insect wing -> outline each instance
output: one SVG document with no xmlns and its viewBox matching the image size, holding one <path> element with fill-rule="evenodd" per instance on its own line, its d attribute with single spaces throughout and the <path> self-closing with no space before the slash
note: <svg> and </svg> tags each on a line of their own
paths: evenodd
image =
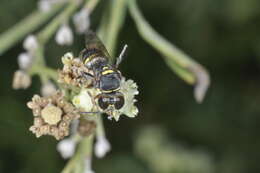
<svg viewBox="0 0 260 173">
<path fill-rule="evenodd" d="M 107 50 L 102 42 L 98 37 L 93 31 L 88 31 L 86 34 L 86 40 L 85 44 L 86 50 L 91 50 L 95 49 L 100 51 L 100 52 L 103 56 L 109 58 L 110 60 L 110 56 Z"/>
</svg>

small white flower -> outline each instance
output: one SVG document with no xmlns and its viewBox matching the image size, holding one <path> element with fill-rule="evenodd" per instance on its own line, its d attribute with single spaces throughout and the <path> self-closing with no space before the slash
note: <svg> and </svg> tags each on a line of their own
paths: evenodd
<svg viewBox="0 0 260 173">
<path fill-rule="evenodd" d="M 137 108 L 134 104 L 136 102 L 135 95 L 137 95 L 139 94 L 137 85 L 133 80 L 129 80 L 125 81 L 124 77 L 121 82 L 121 89 L 120 91 L 124 94 L 125 98 L 125 105 L 121 108 L 120 112 L 131 118 L 136 117 L 138 113 L 138 109 Z"/>
<path fill-rule="evenodd" d="M 106 136 L 97 136 L 97 140 L 95 144 L 95 155 L 99 158 L 103 158 L 106 154 L 108 152 L 112 149 L 111 148 L 109 141 L 104 137 Z"/>
<path fill-rule="evenodd" d="M 30 52 L 34 52 L 38 47 L 38 43 L 37 38 L 33 35 L 28 35 L 25 39 L 23 43 L 23 45 L 24 49 L 25 49 Z"/>
<path fill-rule="evenodd" d="M 65 24 L 61 26 L 57 32 L 55 38 L 56 42 L 60 45 L 71 45 L 73 42 L 73 34 L 71 28 L 67 25 Z"/>
<path fill-rule="evenodd" d="M 51 10 L 52 6 L 56 3 L 64 2 L 67 0 L 39 0 L 38 2 L 38 6 L 39 10 L 43 12 L 47 12 Z"/>
<path fill-rule="evenodd" d="M 50 0 L 39 0 L 38 3 L 38 7 L 41 11 L 46 12 L 48 12 L 51 8 L 51 4 Z"/>
<path fill-rule="evenodd" d="M 41 88 L 41 92 L 42 96 L 49 96 L 55 93 L 56 92 L 56 88 L 54 84 L 50 81 L 48 81 L 48 82 L 43 84 Z"/>
<path fill-rule="evenodd" d="M 83 173 L 96 173 L 92 170 L 91 165 L 91 159 L 92 158 L 88 157 L 84 160 L 84 169 Z"/>
<path fill-rule="evenodd" d="M 18 55 L 18 64 L 20 68 L 21 69 L 23 69 L 24 70 L 29 68 L 32 64 L 33 58 L 30 53 L 26 52 L 24 52 Z"/>
<path fill-rule="evenodd" d="M 89 12 L 87 8 L 84 8 L 82 9 L 73 16 L 73 22 L 75 26 L 76 30 L 79 34 L 85 33 L 89 28 L 90 24 Z"/>
<path fill-rule="evenodd" d="M 67 138 L 68 139 L 64 139 L 57 144 L 57 149 L 58 151 L 64 159 L 68 159 L 69 158 L 73 156 L 71 155 L 73 155 L 75 151 L 76 143 L 73 139 Z"/>
<path fill-rule="evenodd" d="M 96 111 L 95 108 L 95 106 L 93 102 L 94 102 L 92 97 L 96 95 L 97 95 L 96 91 L 92 89 L 82 89 L 80 93 L 73 98 L 72 102 L 76 107 L 81 109 L 85 111 L 85 112 L 89 112 Z"/>
</svg>

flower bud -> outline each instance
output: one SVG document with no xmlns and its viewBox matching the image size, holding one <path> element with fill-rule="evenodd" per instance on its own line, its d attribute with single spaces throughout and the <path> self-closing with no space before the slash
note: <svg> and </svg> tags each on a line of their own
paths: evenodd
<svg viewBox="0 0 260 173">
<path fill-rule="evenodd" d="M 56 91 L 56 89 L 55 85 L 51 82 L 50 81 L 48 82 L 43 84 L 41 90 L 41 94 L 44 96 L 49 96 L 53 95 Z"/>
<path fill-rule="evenodd" d="M 89 13 L 88 9 L 84 8 L 82 9 L 73 16 L 73 22 L 75 26 L 76 30 L 79 34 L 83 34 L 84 33 L 89 29 L 90 23 Z"/>
<path fill-rule="evenodd" d="M 99 158 L 103 158 L 106 154 L 108 152 L 112 149 L 111 148 L 109 141 L 104 137 L 106 136 L 97 136 L 97 140 L 95 146 L 95 155 Z"/>
<path fill-rule="evenodd" d="M 13 81 L 12 85 L 13 89 L 27 89 L 31 84 L 31 77 L 25 72 L 21 70 L 19 70 L 14 73 Z"/>
<path fill-rule="evenodd" d="M 34 52 L 38 47 L 38 43 L 37 38 L 33 35 L 28 35 L 25 39 L 23 43 L 23 45 L 24 49 L 25 49 L 30 52 Z"/>
<path fill-rule="evenodd" d="M 73 139 L 67 138 L 69 139 L 64 139 L 57 144 L 57 149 L 58 151 L 64 159 L 68 159 L 68 158 L 72 157 L 75 151 L 76 143 Z"/>
<path fill-rule="evenodd" d="M 57 32 L 55 38 L 56 42 L 60 45 L 71 45 L 73 42 L 73 34 L 71 28 L 67 25 L 65 24 L 61 26 Z"/>
<path fill-rule="evenodd" d="M 31 67 L 33 58 L 32 57 L 28 52 L 23 52 L 25 53 L 22 53 L 18 55 L 18 64 L 20 69 L 25 70 Z"/>
</svg>

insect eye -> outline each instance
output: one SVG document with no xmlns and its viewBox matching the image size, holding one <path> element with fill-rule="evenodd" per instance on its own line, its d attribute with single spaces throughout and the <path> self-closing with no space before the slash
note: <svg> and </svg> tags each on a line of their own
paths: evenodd
<svg viewBox="0 0 260 173">
<path fill-rule="evenodd" d="M 117 99 L 116 100 L 114 105 L 117 110 L 121 109 L 124 105 L 124 97 L 123 96 L 119 96 L 115 98 Z"/>
<path fill-rule="evenodd" d="M 108 108 L 109 104 L 109 99 L 107 97 L 103 97 L 101 96 L 98 100 L 98 104 L 100 108 L 104 110 Z"/>
</svg>

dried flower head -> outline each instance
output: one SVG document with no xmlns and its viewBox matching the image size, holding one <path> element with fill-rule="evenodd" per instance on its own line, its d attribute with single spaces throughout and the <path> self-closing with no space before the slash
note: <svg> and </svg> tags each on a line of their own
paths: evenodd
<svg viewBox="0 0 260 173">
<path fill-rule="evenodd" d="M 59 77 L 58 82 L 64 84 L 68 86 L 72 86 L 82 88 L 90 87 L 93 83 L 93 82 L 91 79 L 87 80 L 87 78 L 83 77 L 84 73 L 91 73 L 78 58 L 73 58 L 75 57 L 71 54 L 73 53 L 66 53 L 62 58 L 62 62 L 64 65 L 62 70 L 60 71 L 59 72 Z"/>
<path fill-rule="evenodd" d="M 43 135 L 49 135 L 53 136 L 58 140 L 59 140 L 69 135 L 69 127 L 72 120 L 79 118 L 79 115 L 77 111 L 73 106 L 73 105 L 67 102 L 64 98 L 63 94 L 59 91 L 56 92 L 56 93 L 51 96 L 47 97 L 41 97 L 35 94 L 31 101 L 27 103 L 28 107 L 33 111 L 34 118 L 34 122 L 33 126 L 30 127 L 30 130 L 37 136 L 35 137 L 39 137 Z"/>
<path fill-rule="evenodd" d="M 25 72 L 21 70 L 17 70 L 14 74 L 13 81 L 12 85 L 13 89 L 27 89 L 31 84 L 31 77 Z"/>
</svg>

